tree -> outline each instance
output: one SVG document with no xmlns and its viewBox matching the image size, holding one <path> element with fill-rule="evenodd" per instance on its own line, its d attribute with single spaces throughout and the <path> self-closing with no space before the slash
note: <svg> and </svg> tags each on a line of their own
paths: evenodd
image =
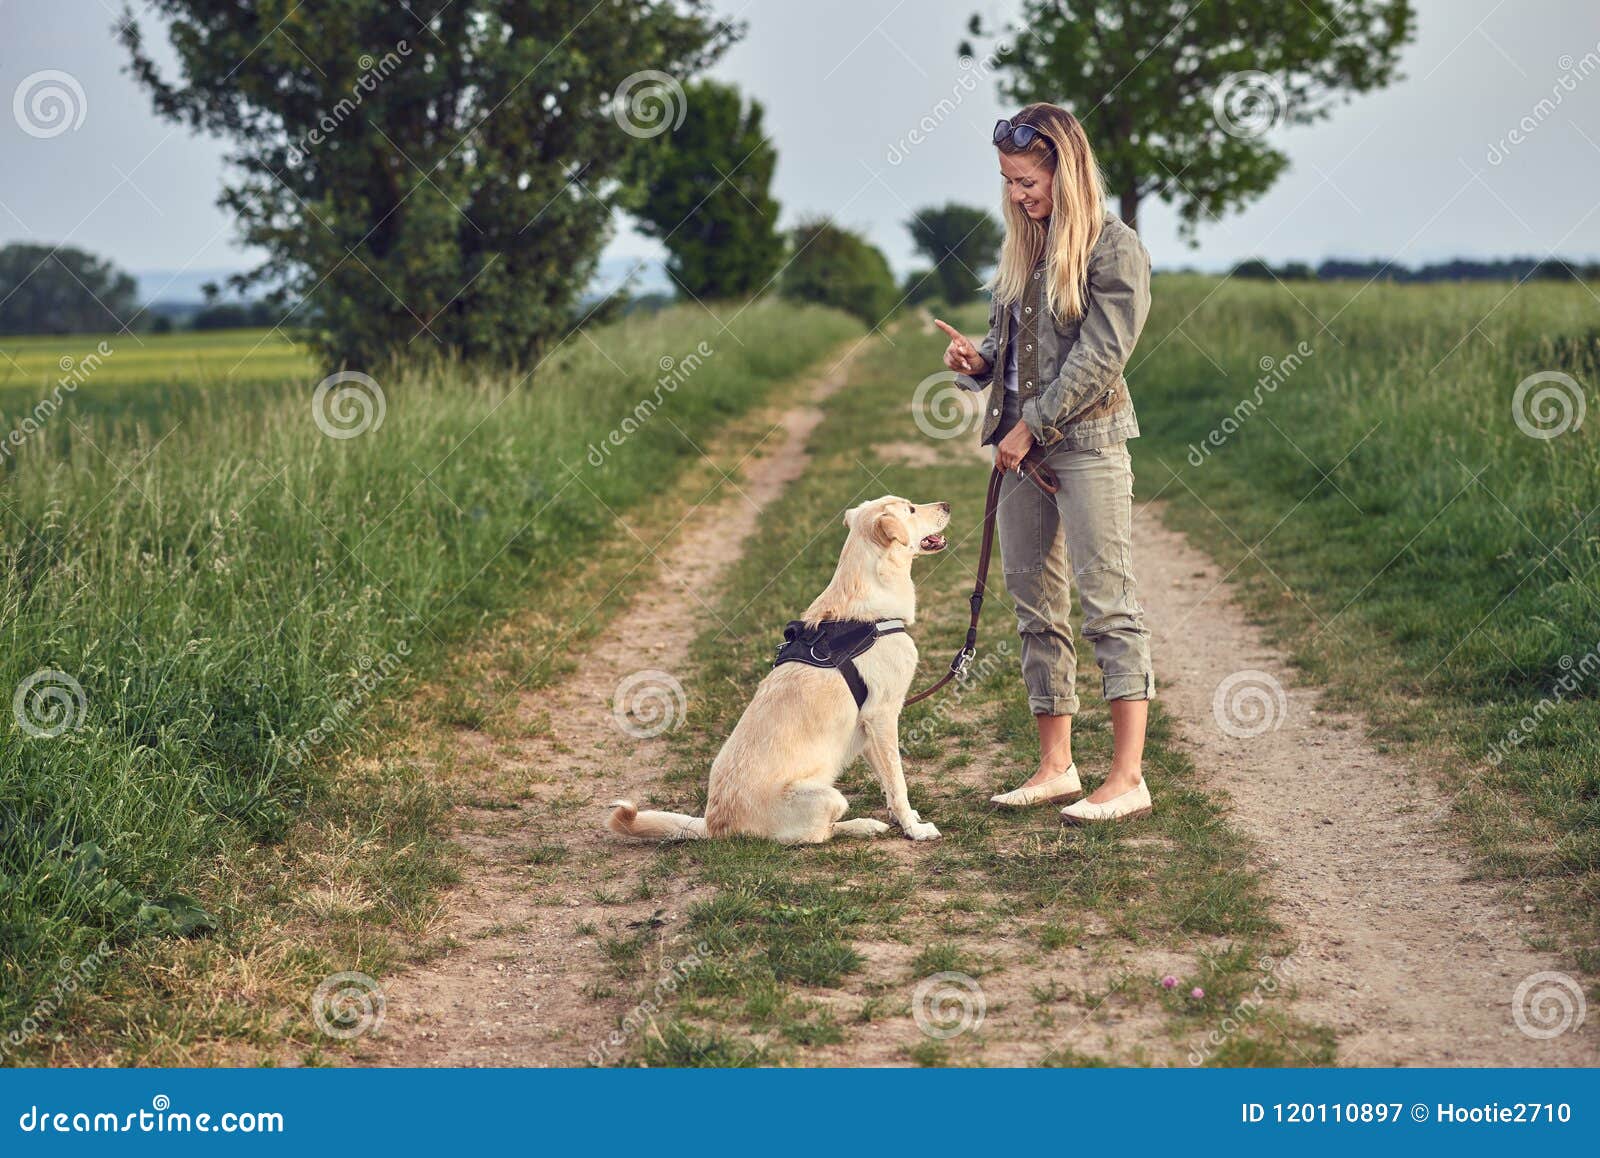
<svg viewBox="0 0 1600 1158">
<path fill-rule="evenodd" d="M 571 307 L 594 273 L 635 141 L 674 117 L 682 79 L 709 65 L 741 31 L 715 21 L 707 0 L 675 0 L 595 5 L 589 0 L 336 0 L 312 5 L 286 0 L 152 0 L 146 5 L 167 23 L 180 78 L 163 76 L 130 9 L 119 34 L 160 115 L 230 139 L 237 177 L 225 184 L 219 203 L 239 220 L 243 240 L 267 251 L 265 264 L 232 283 L 239 290 L 261 283 L 286 286 L 303 316 L 314 311 L 320 349 L 332 363 L 372 364 L 420 339 L 469 358 L 530 363 L 568 328 Z"/>
<path fill-rule="evenodd" d="M 900 297 L 890 268 L 882 253 L 859 235 L 822 219 L 801 223 L 790 234 L 794 253 L 782 276 L 781 292 L 784 297 L 835 306 L 856 316 L 874 328 L 894 310 Z"/>
<path fill-rule="evenodd" d="M 0 334 L 57 334 L 124 330 L 137 313 L 137 287 L 134 279 L 108 262 L 79 249 L 17 243 L 0 248 Z"/>
<path fill-rule="evenodd" d="M 989 213 L 981 209 L 950 203 L 942 207 L 919 210 L 907 224 L 916 249 L 933 262 L 943 299 L 953 306 L 976 300 L 986 272 L 994 265 L 1003 237 L 1002 229 Z"/>
<path fill-rule="evenodd" d="M 1083 121 L 1124 221 L 1135 228 L 1141 200 L 1152 194 L 1177 207 L 1182 234 L 1193 244 L 1199 221 L 1242 207 L 1266 191 L 1287 167 L 1287 157 L 1261 138 L 1274 124 L 1307 124 L 1325 118 L 1349 96 L 1383 87 L 1396 78 L 1399 53 L 1415 31 L 1415 13 L 1409 0 L 1298 0 L 1269 8 L 1234 0 L 1024 0 L 1021 18 L 1001 35 L 995 54 L 1002 98 L 1022 104 L 1045 100 L 1068 107 Z M 968 25 L 973 35 L 986 35 L 976 14 Z"/>
<path fill-rule="evenodd" d="M 769 193 L 777 155 L 762 129 L 763 109 L 759 102 L 744 103 L 736 87 L 703 80 L 686 88 L 686 116 L 682 127 L 646 143 L 646 189 L 635 211 L 645 234 L 660 238 L 670 254 L 666 269 L 683 291 L 697 299 L 747 297 L 763 289 L 778 269 L 785 242 L 777 228 L 779 206 Z"/>
</svg>

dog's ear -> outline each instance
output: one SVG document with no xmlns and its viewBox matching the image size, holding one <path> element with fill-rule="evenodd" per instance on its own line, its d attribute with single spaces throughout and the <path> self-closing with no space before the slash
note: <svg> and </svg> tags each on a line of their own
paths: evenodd
<svg viewBox="0 0 1600 1158">
<path fill-rule="evenodd" d="M 877 546 L 887 548 L 896 542 L 909 545 L 909 531 L 904 522 L 891 513 L 883 512 L 874 520 L 870 537 Z"/>
</svg>

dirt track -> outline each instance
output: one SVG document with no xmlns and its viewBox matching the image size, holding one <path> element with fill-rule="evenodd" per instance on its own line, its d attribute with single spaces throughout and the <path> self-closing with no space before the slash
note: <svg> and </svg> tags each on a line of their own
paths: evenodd
<svg viewBox="0 0 1600 1158">
<path fill-rule="evenodd" d="M 1251 625 L 1208 556 L 1162 524 L 1157 504 L 1137 510 L 1134 563 L 1154 639 L 1159 695 L 1209 786 L 1231 799 L 1231 819 L 1263 849 L 1262 870 L 1282 902 L 1278 915 L 1300 947 L 1284 968 L 1297 990 L 1296 1014 L 1338 1030 L 1340 1063 L 1362 1065 L 1592 1065 L 1600 1063 L 1600 1018 L 1547 1040 L 1522 1032 L 1513 1016 L 1513 996 L 1525 978 L 1562 969 L 1559 960 L 1526 947 L 1527 919 L 1500 900 L 1494 887 L 1467 879 L 1462 855 L 1437 826 L 1443 799 L 1401 761 L 1369 745 L 1356 718 L 1318 709 L 1317 689 L 1293 686 L 1288 667 Z M 661 803 L 655 780 L 664 742 L 621 737 L 611 714 L 617 685 L 642 667 L 681 671 L 691 641 L 710 619 L 700 596 L 737 560 L 761 510 L 804 470 L 821 402 L 844 383 L 849 363 L 841 360 L 799 405 L 773 412 L 764 445 L 651 552 L 659 569 L 641 568 L 632 578 L 637 594 L 564 683 L 521 698 L 518 717 L 550 720 L 550 733 L 497 760 L 538 761 L 555 772 L 536 799 L 515 812 L 462 809 L 459 837 L 471 857 L 444 924 L 459 946 L 440 959 L 386 982 L 389 1023 L 355 1055 L 368 1065 L 581 1065 L 593 1059 L 630 1005 L 626 993 L 611 994 L 609 966 L 594 938 L 573 935 L 583 925 L 642 928 L 678 917 L 695 894 L 681 881 L 643 883 L 653 849 L 612 839 L 601 831 L 595 785 Z M 827 1064 L 880 1064 L 889 1059 L 868 1046 L 830 1051 Z M 548 840 L 569 849 L 562 863 L 532 872 L 526 854 Z M 459 742 L 483 760 L 483 739 L 467 733 Z M 1537 1026 L 1538 984 L 1523 1002 Z M 654 641 L 645 663 L 632 645 L 638 638 Z M 1219 686 L 1235 690 L 1215 708 Z"/>
</svg>

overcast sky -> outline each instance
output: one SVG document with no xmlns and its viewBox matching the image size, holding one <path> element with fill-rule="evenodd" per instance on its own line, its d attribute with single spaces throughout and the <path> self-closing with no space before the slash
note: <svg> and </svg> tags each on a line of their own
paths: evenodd
<svg viewBox="0 0 1600 1158">
<path fill-rule="evenodd" d="M 1272 138 L 1291 156 L 1291 170 L 1246 212 L 1203 228 L 1194 250 L 1179 241 L 1170 209 L 1148 201 L 1138 224 L 1158 267 L 1223 268 L 1246 256 L 1317 261 L 1328 256 L 1395 256 L 1412 263 L 1457 255 L 1559 254 L 1588 259 L 1600 257 L 1600 4 L 1593 0 L 1418 0 L 1420 31 L 1402 60 L 1404 78 L 1382 93 L 1358 98 L 1315 127 L 1273 129 Z M 1011 15 L 1021 4 L 955 0 L 723 0 L 718 10 L 748 23 L 748 35 L 714 71 L 762 101 L 779 156 L 775 190 L 788 225 L 800 216 L 826 213 L 869 234 L 902 273 L 914 262 L 904 224 L 913 208 L 951 200 L 995 206 L 999 183 L 988 131 L 1002 110 L 991 80 L 967 94 L 955 50 L 971 11 Z M 159 121 L 127 75 L 112 30 L 117 0 L 0 0 L 0 240 L 75 244 L 135 271 L 238 269 L 253 261 L 214 202 L 223 170 L 223 145 Z M 82 87 L 81 125 L 46 140 L 23 132 L 11 107 L 22 79 L 43 70 L 68 72 Z M 906 135 L 948 97 L 959 102 L 922 144 L 909 145 Z M 624 229 L 610 246 L 612 256 L 657 254 L 655 245 Z M 1526 117 L 1534 126 L 1499 164 L 1490 152 Z M 1535 112 L 1546 97 L 1560 99 L 1552 112 Z"/>
</svg>

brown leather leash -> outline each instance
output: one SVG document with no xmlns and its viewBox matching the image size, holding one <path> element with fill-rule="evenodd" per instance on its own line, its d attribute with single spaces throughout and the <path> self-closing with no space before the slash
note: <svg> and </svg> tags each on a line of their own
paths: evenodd
<svg viewBox="0 0 1600 1158">
<path fill-rule="evenodd" d="M 903 703 L 908 706 L 932 696 L 952 680 L 961 678 L 976 654 L 978 625 L 983 603 L 995 532 L 1000 487 L 1005 473 L 997 465 L 991 475 L 985 502 L 983 534 L 974 588 L 970 597 L 970 619 L 964 644 L 950 663 L 947 673 L 933 685 L 907 698 Z M 1055 495 L 1059 489 L 1059 483 L 1053 471 L 1043 463 L 1024 458 L 1021 464 L 1022 473 L 1048 495 Z"/>
</svg>

